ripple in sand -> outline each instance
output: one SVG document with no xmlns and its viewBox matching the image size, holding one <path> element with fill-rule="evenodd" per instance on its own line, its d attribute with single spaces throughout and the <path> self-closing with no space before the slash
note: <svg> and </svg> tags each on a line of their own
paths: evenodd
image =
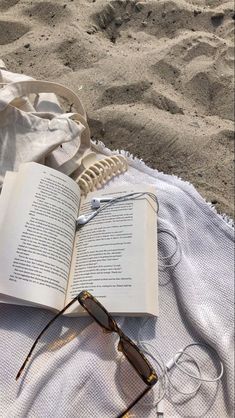
<svg viewBox="0 0 235 418">
<path fill-rule="evenodd" d="M 43 1 L 41 2 L 32 2 L 33 5 L 25 9 L 24 13 L 28 16 L 32 17 L 39 20 L 44 23 L 51 25 L 53 22 L 57 22 L 62 20 L 69 16 L 70 16 L 70 12 L 67 7 L 63 7 L 68 5 L 62 5 L 56 3 L 58 2 L 51 2 Z"/>
<path fill-rule="evenodd" d="M 164 94 L 158 91 L 154 90 L 153 90 L 147 94 L 145 98 L 144 102 L 152 105 L 156 107 L 161 110 L 168 112 L 172 114 L 184 114 L 184 112 L 181 106 L 177 103 L 178 102 L 165 93 Z"/>
<path fill-rule="evenodd" d="M 1 20 L 0 23 L 0 45 L 4 45 L 13 42 L 21 37 L 30 30 L 29 26 L 19 22 L 13 21 L 7 21 Z"/>
<path fill-rule="evenodd" d="M 18 3 L 19 3 L 20 0 L 0 0 L 0 10 L 2 11 L 7 10 L 12 7 Z"/>
</svg>

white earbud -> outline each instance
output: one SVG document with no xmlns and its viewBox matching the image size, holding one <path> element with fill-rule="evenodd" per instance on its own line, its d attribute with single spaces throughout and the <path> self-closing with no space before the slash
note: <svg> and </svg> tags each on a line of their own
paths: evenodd
<svg viewBox="0 0 235 418">
<path fill-rule="evenodd" d="M 112 200 L 114 198 L 110 197 L 106 197 L 108 198 L 92 198 L 91 203 L 91 207 L 92 209 L 96 209 L 100 208 L 100 203 L 104 202 L 108 202 Z"/>
<path fill-rule="evenodd" d="M 92 218 L 96 216 L 97 212 L 96 210 L 95 212 L 94 212 L 89 215 L 83 215 L 79 216 L 76 222 L 77 227 L 79 225 L 83 225 L 89 222 Z"/>
</svg>

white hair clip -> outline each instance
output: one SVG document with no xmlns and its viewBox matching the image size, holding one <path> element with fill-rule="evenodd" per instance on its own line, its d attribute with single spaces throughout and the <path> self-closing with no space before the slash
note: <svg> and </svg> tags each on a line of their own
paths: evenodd
<svg viewBox="0 0 235 418">
<path fill-rule="evenodd" d="M 92 152 L 84 157 L 81 162 L 83 171 L 81 172 L 75 180 L 79 184 L 82 194 L 86 195 L 90 192 L 100 188 L 112 178 L 120 174 L 125 172 L 128 168 L 128 164 L 126 158 L 121 155 L 115 155 L 98 160 L 96 153 Z"/>
</svg>

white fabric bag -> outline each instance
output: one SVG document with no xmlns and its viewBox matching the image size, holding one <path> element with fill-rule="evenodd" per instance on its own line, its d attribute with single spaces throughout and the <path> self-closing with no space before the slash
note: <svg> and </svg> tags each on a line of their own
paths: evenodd
<svg viewBox="0 0 235 418">
<path fill-rule="evenodd" d="M 68 88 L 56 83 L 44 81 L 38 81 L 24 75 L 12 73 L 0 67 L 0 104 L 0 189 L 7 170 L 13 171 L 18 170 L 19 165 L 24 162 L 33 161 L 42 163 L 70 175 L 79 167 L 82 158 L 90 149 L 90 134 L 83 105 L 76 94 Z M 56 96 L 64 97 L 76 109 L 76 113 L 64 113 Z"/>
</svg>

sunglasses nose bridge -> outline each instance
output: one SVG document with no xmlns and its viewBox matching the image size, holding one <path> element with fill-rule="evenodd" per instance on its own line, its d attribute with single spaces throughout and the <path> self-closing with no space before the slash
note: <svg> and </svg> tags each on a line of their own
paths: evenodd
<svg viewBox="0 0 235 418">
<path fill-rule="evenodd" d="M 123 353 L 123 349 L 121 337 L 120 336 L 118 344 L 117 349 L 119 352 Z"/>
<path fill-rule="evenodd" d="M 118 348 L 117 346 L 118 351 L 124 353 L 123 344 L 123 339 L 127 338 L 126 337 L 125 335 L 120 328 L 117 327 L 117 331 L 116 332 L 118 333 L 119 337 Z"/>
<path fill-rule="evenodd" d="M 110 334 L 114 331 L 108 329 L 104 327 L 102 327 L 102 332 L 105 334 Z"/>
</svg>

